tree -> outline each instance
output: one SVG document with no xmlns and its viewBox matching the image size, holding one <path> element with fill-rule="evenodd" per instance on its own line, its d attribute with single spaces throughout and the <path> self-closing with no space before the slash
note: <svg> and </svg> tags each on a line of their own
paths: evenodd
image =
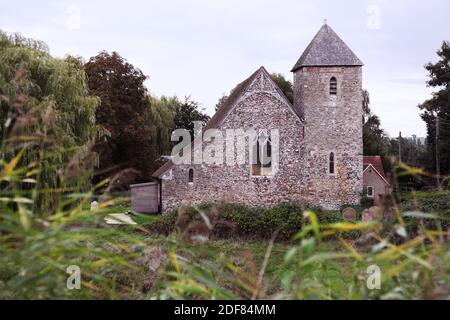
<svg viewBox="0 0 450 320">
<path fill-rule="evenodd" d="M 96 148 L 100 155 L 99 172 L 97 179 L 105 178 L 125 168 L 131 168 L 139 171 L 139 181 L 150 177 L 153 163 L 158 154 L 152 150 L 150 144 L 151 129 L 146 121 L 149 108 L 149 100 L 144 82 L 147 78 L 142 72 L 124 59 L 116 52 L 110 54 L 104 51 L 91 58 L 84 66 L 88 79 L 89 93 L 100 98 L 101 103 L 96 112 L 96 122 L 105 129 L 105 134 L 101 138 L 97 139 Z"/>
<path fill-rule="evenodd" d="M 181 102 L 176 96 L 170 97 L 163 96 L 159 98 L 151 96 L 149 97 L 150 103 L 147 117 L 148 117 L 147 123 L 151 124 L 151 135 L 150 139 L 153 150 L 156 150 L 158 155 L 170 155 L 172 146 L 171 139 L 171 134 L 175 125 L 174 122 L 176 111 L 180 108 Z"/>
<path fill-rule="evenodd" d="M 428 159 L 436 159 L 436 154 L 439 155 L 439 161 L 442 174 L 450 174 L 450 42 L 444 41 L 441 48 L 436 52 L 440 59 L 437 63 L 428 63 L 425 68 L 429 73 L 429 79 L 427 83 L 428 87 L 438 88 L 439 90 L 433 93 L 432 97 L 418 106 L 422 112 L 421 117 L 426 122 L 427 130 L 427 147 Z M 436 161 L 427 161 L 427 169 L 434 173 L 436 170 Z M 439 125 L 439 136 L 437 133 L 437 122 Z M 439 148 L 437 154 L 436 152 L 436 145 Z"/>
<path fill-rule="evenodd" d="M 285 77 L 280 73 L 272 73 L 271 76 L 272 78 L 283 92 L 287 98 L 291 103 L 294 103 L 294 97 L 293 86 L 291 82 L 285 79 Z"/>
<path fill-rule="evenodd" d="M 388 138 L 381 126 L 380 118 L 371 112 L 370 105 L 370 98 L 368 90 L 364 90 L 363 93 L 363 149 L 364 155 L 379 155 L 385 158 L 386 154 L 386 147 L 388 143 Z"/>
<path fill-rule="evenodd" d="M 89 153 L 89 141 L 94 140 L 97 130 L 95 123 L 95 112 L 99 99 L 88 94 L 85 75 L 80 58 L 68 56 L 64 59 L 53 58 L 48 52 L 48 47 L 42 42 L 28 39 L 16 34 L 10 36 L 0 31 L 0 136 L 2 140 L 2 155 L 7 162 L 20 153 L 21 165 L 36 166 L 35 188 L 36 192 L 34 203 L 37 212 L 50 213 L 56 205 L 56 190 L 67 187 L 72 178 L 80 178 L 80 175 L 89 175 L 92 167 L 90 161 L 86 162 L 87 158 L 92 159 L 92 153 Z M 81 184 L 79 188 L 86 188 L 86 184 Z M 38 192 L 45 189 L 48 192 Z M 65 165 L 70 161 L 69 166 Z"/>
<path fill-rule="evenodd" d="M 190 97 L 185 97 L 185 101 L 176 106 L 174 121 L 174 125 L 173 129 L 186 129 L 190 131 L 192 138 L 194 134 L 194 122 L 197 121 L 201 122 L 203 126 L 207 123 L 210 118 L 204 111 L 197 102 L 193 101 Z"/>
<path fill-rule="evenodd" d="M 226 100 L 227 100 L 229 96 L 224 93 L 221 98 L 220 97 L 215 107 L 215 111 L 217 112 L 222 106 Z"/>
</svg>

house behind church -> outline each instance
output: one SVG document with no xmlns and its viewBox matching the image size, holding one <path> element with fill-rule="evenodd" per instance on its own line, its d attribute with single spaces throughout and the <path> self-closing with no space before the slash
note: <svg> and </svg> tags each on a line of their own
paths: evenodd
<svg viewBox="0 0 450 320">
<path fill-rule="evenodd" d="M 382 160 L 380 156 L 364 156 L 363 161 L 364 170 L 363 172 L 364 190 L 364 194 L 367 199 L 372 200 L 374 205 L 383 205 L 386 197 L 390 195 L 391 191 L 391 186 L 385 173 L 383 166 Z"/>
<path fill-rule="evenodd" d="M 217 129 L 225 136 L 229 129 L 256 130 L 256 145 L 247 139 L 246 143 L 245 164 L 212 163 L 176 164 L 169 160 L 152 175 L 160 182 L 159 195 L 163 212 L 187 204 L 222 202 L 239 203 L 244 205 L 269 207 L 282 202 L 295 202 L 336 209 L 342 205 L 359 203 L 363 190 L 362 94 L 362 63 L 351 50 L 328 25 L 324 24 L 292 69 L 294 80 L 294 104 L 290 103 L 264 67 L 258 69 L 232 91 L 229 97 L 204 128 L 203 133 L 210 129 Z M 267 163 L 260 160 L 271 152 L 271 160 Z M 202 147 L 207 148 L 208 140 L 202 142 Z M 277 155 L 271 151 L 277 147 Z"/>
</svg>

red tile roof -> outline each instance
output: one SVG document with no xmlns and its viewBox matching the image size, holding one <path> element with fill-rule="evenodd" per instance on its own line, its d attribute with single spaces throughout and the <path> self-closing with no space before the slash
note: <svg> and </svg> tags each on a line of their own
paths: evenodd
<svg viewBox="0 0 450 320">
<path fill-rule="evenodd" d="M 363 158 L 363 162 L 364 170 L 368 167 L 366 166 L 372 165 L 385 180 L 387 180 L 383 166 L 382 160 L 380 156 L 364 156 Z"/>
</svg>

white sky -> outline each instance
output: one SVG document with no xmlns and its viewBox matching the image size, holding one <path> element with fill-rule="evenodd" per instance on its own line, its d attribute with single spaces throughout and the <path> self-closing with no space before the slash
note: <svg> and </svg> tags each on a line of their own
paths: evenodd
<svg viewBox="0 0 450 320">
<path fill-rule="evenodd" d="M 449 12 L 450 4 L 447 0 L 390 0 L 303 1 L 295 0 L 230 0 L 100 1 L 0 0 L 0 29 L 9 32 L 19 32 L 26 36 L 41 40 L 48 44 L 53 55 L 62 57 L 66 54 L 79 55 L 87 59 L 102 50 L 116 51 L 150 77 L 146 84 L 152 94 L 190 96 L 204 106 L 211 115 L 217 100 L 263 64 L 270 72 L 279 72 L 292 79 L 291 69 L 325 19 L 365 64 L 363 72 L 364 86 L 371 94 L 372 109 L 381 119 L 383 128 L 394 137 L 400 130 L 405 137 L 414 134 L 426 136 L 425 126 L 419 115 L 418 104 L 430 96 L 431 90 L 424 85 L 428 75 L 423 67 L 428 62 L 437 60 L 436 52 L 443 40 L 450 40 Z"/>
</svg>

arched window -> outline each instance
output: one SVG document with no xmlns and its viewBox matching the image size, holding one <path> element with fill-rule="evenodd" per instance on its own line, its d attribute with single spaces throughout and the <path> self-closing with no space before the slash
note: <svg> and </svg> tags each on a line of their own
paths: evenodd
<svg viewBox="0 0 450 320">
<path fill-rule="evenodd" d="M 335 77 L 332 77 L 330 80 L 330 95 L 337 95 L 337 81 Z"/>
<path fill-rule="evenodd" d="M 332 151 L 332 153 L 330 153 L 329 158 L 329 174 L 335 174 L 335 155 Z"/>
<path fill-rule="evenodd" d="M 271 139 L 269 135 L 264 142 L 263 144 L 262 155 L 262 163 L 263 167 L 268 168 L 270 168 L 272 165 L 272 150 Z"/>
<path fill-rule="evenodd" d="M 261 131 L 255 138 L 253 142 L 252 161 L 252 176 L 273 176 L 272 167 L 272 149 L 271 138 L 269 134 L 265 131 Z"/>
<path fill-rule="evenodd" d="M 188 181 L 189 183 L 193 183 L 194 181 L 194 171 L 191 167 L 191 169 L 189 169 L 188 174 Z"/>
</svg>

